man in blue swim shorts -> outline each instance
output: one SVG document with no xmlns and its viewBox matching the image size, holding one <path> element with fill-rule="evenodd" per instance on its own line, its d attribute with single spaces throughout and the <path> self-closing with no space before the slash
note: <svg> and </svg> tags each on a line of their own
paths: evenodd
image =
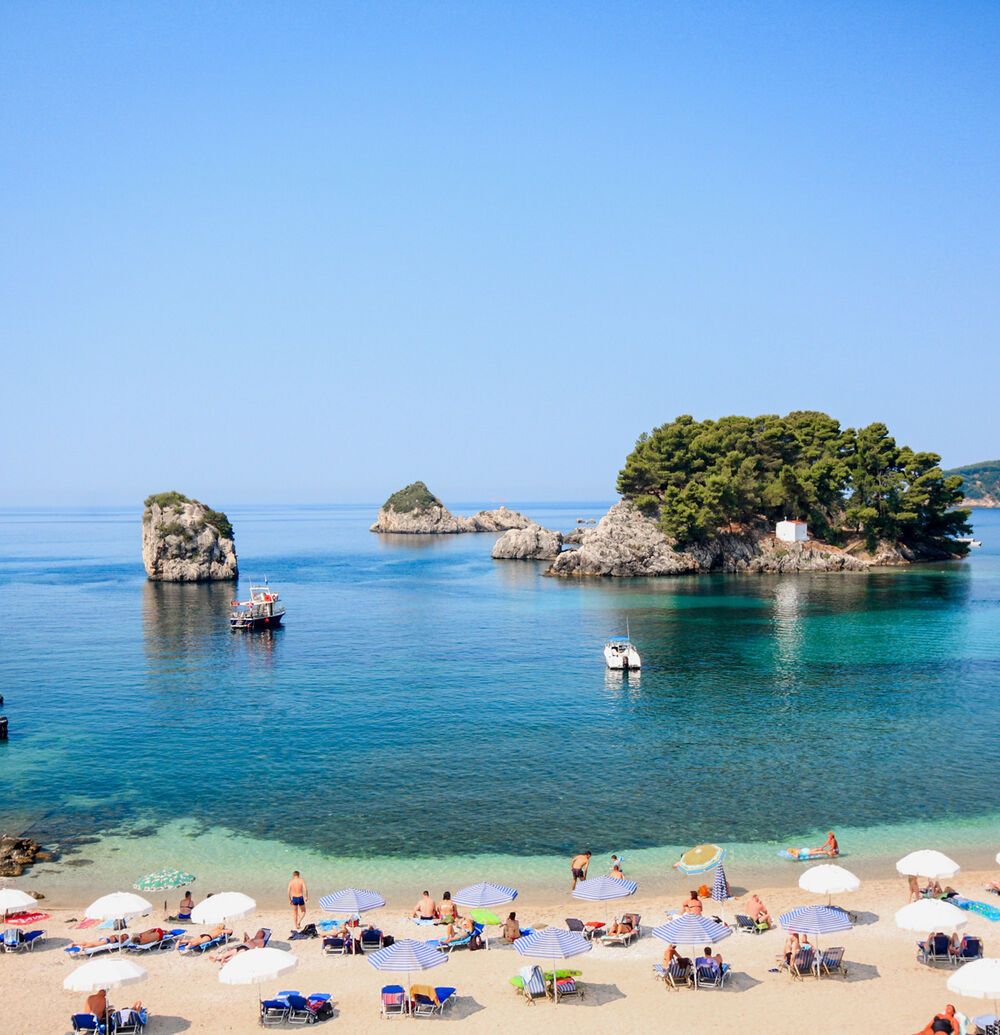
<svg viewBox="0 0 1000 1035">
<path fill-rule="evenodd" d="M 304 920 L 306 913 L 306 903 L 308 899 L 308 892 L 307 887 L 299 871 L 295 870 L 288 884 L 288 893 L 289 901 L 293 908 L 293 926 L 297 929 Z"/>
</svg>

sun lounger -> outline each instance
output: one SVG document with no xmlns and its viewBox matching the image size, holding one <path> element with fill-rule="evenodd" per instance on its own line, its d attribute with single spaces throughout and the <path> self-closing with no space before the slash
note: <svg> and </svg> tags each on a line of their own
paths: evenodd
<svg viewBox="0 0 1000 1035">
<path fill-rule="evenodd" d="M 580 934 L 584 937 L 589 939 L 606 927 L 605 923 L 596 921 L 585 923 L 577 918 L 565 918 L 566 925 L 569 930 Z"/>
<path fill-rule="evenodd" d="M 455 998 L 456 989 L 451 987 L 437 987 L 426 985 L 414 985 L 411 989 L 411 1011 L 414 1016 L 430 1016 L 443 1014 L 445 1006 Z"/>
<path fill-rule="evenodd" d="M 770 929 L 766 922 L 760 922 L 753 920 L 750 916 L 743 914 L 736 914 L 736 929 L 737 933 L 760 934 Z"/>
<path fill-rule="evenodd" d="M 148 1019 L 147 1011 L 143 1009 L 138 1011 L 131 1008 L 115 1011 L 111 1016 L 111 1035 L 142 1035 Z"/>
<path fill-rule="evenodd" d="M 262 1001 L 260 1005 L 260 1022 L 262 1026 L 269 1026 L 283 1024 L 287 1017 L 290 1009 L 287 997 L 279 996 L 272 999 Z"/>
<path fill-rule="evenodd" d="M 931 965 L 938 962 L 951 963 L 951 949 L 950 940 L 946 934 L 938 934 L 928 941 L 918 941 L 917 959 Z"/>
<path fill-rule="evenodd" d="M 561 978 L 556 976 L 554 982 L 548 984 L 548 990 L 549 994 L 560 999 L 576 996 L 583 998 L 585 993 L 583 987 L 577 982 L 575 978 L 569 976 Z"/>
<path fill-rule="evenodd" d="M 323 953 L 329 955 L 343 955 L 348 953 L 347 940 L 349 936 L 335 935 L 332 935 L 323 937 Z"/>
<path fill-rule="evenodd" d="M 93 1014 L 76 1014 L 71 1017 L 72 1028 L 74 1032 L 96 1032 L 100 1035 L 105 1035 L 106 1030 L 103 1021 Z"/>
<path fill-rule="evenodd" d="M 408 1012 L 408 1005 L 405 990 L 401 985 L 386 985 L 381 990 L 380 1013 L 382 1017 L 403 1016 Z"/>
<path fill-rule="evenodd" d="M 489 940 L 485 933 L 484 925 L 478 923 L 474 923 L 472 932 L 467 934 L 461 938 L 447 942 L 440 939 L 430 939 L 425 943 L 447 953 L 459 948 L 465 948 L 469 946 L 474 936 L 478 935 L 486 948 L 489 949 Z"/>
<path fill-rule="evenodd" d="M 962 939 L 957 952 L 950 952 L 951 961 L 955 966 L 971 961 L 983 958 L 983 948 L 981 939 L 974 936 L 965 936 Z"/>
<path fill-rule="evenodd" d="M 632 930 L 626 933 L 618 934 L 603 934 L 600 939 L 603 945 L 627 945 L 641 936 L 640 918 L 639 914 L 624 914 L 622 919 L 630 921 L 632 925 Z"/>
<path fill-rule="evenodd" d="M 669 987 L 675 990 L 692 985 L 692 968 L 690 964 L 682 964 L 675 960 L 667 968 L 658 963 L 653 965 L 654 978 L 661 980 Z"/>
<path fill-rule="evenodd" d="M 315 994 L 307 998 L 297 993 L 289 993 L 286 998 L 288 1008 L 285 1019 L 286 1023 L 293 1024 L 309 1024 L 314 1023 L 324 1015 L 332 1014 L 332 1007 L 328 1006 L 330 998 L 330 994 Z"/>
<path fill-rule="evenodd" d="M 141 953 L 148 952 L 162 951 L 172 946 L 176 939 L 187 933 L 184 929 L 172 929 L 166 932 L 159 941 L 144 943 L 138 943 L 130 940 L 125 946 L 128 951 Z"/>
<path fill-rule="evenodd" d="M 828 975 L 839 974 L 846 978 L 847 970 L 843 960 L 844 952 L 844 947 L 831 947 L 818 952 L 814 962 L 814 969 L 818 977 L 824 973 Z"/>
<path fill-rule="evenodd" d="M 0 944 L 0 950 L 8 952 L 31 951 L 36 943 L 45 939 L 45 932 L 41 930 L 23 931 L 19 928 L 11 928 L 4 932 L 3 938 Z"/>
<path fill-rule="evenodd" d="M 187 944 L 178 944 L 177 948 L 180 953 L 184 955 L 200 955 L 213 949 L 227 944 L 230 935 L 223 934 L 209 941 L 195 945 Z"/>
<path fill-rule="evenodd" d="M 794 957 L 789 965 L 789 970 L 793 978 L 800 979 L 807 975 L 812 974 L 815 960 L 815 952 L 812 948 L 800 950 Z"/>
<path fill-rule="evenodd" d="M 523 967 L 517 976 L 510 978 L 510 983 L 520 995 L 523 995 L 530 1004 L 537 998 L 544 998 L 547 994 L 547 984 L 539 965 Z"/>
<path fill-rule="evenodd" d="M 100 955 L 110 952 L 119 951 L 131 945 L 130 939 L 127 939 L 123 942 L 114 941 L 84 948 L 73 945 L 65 947 L 64 952 L 72 958 L 77 957 L 91 957 Z"/>
<path fill-rule="evenodd" d="M 695 966 L 694 973 L 694 985 L 695 989 L 705 988 L 722 989 L 731 969 L 729 964 L 723 963 L 721 967 L 712 962 L 711 964 L 703 964 Z"/>
<path fill-rule="evenodd" d="M 377 929 L 373 930 L 364 929 L 361 933 L 361 946 L 363 950 L 373 949 L 378 949 L 382 947 L 383 943 L 383 938 L 382 931 Z"/>
</svg>

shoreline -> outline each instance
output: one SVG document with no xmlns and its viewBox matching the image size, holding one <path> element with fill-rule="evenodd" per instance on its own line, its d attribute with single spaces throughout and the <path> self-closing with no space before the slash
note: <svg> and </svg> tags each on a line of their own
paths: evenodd
<svg viewBox="0 0 1000 1035">
<path fill-rule="evenodd" d="M 191 821 L 178 820 L 142 834 L 120 833 L 101 836 L 95 842 L 69 846 L 55 860 L 38 862 L 14 881 L 27 890 L 41 890 L 53 907 L 129 888 L 140 875 L 168 864 L 195 874 L 197 893 L 238 889 L 254 896 L 264 909 L 281 905 L 290 870 L 300 869 L 317 896 L 344 886 L 372 887 L 390 899 L 415 897 L 426 885 L 441 891 L 485 880 L 513 885 L 524 895 L 543 898 L 560 894 L 567 882 L 568 857 L 549 855 L 526 856 L 477 854 L 448 856 L 339 857 L 315 848 L 305 848 L 273 839 L 256 838 L 220 828 L 204 829 Z M 956 858 L 964 869 L 995 870 L 995 854 L 1000 845 L 1000 815 L 989 815 L 967 820 L 929 821 L 864 828 L 834 826 L 843 851 L 838 860 L 863 880 L 883 878 L 894 873 L 895 860 L 919 847 L 935 847 Z M 793 887 L 808 864 L 783 859 L 776 854 L 784 847 L 822 844 L 826 832 L 813 830 L 796 841 L 720 842 L 727 848 L 726 869 L 732 882 L 780 888 Z M 603 872 L 611 850 L 623 857 L 627 874 L 651 895 L 676 895 L 692 881 L 672 866 L 689 844 L 637 849 L 621 844 L 605 853 L 581 839 L 580 849 L 594 848 L 595 873 Z"/>
</svg>

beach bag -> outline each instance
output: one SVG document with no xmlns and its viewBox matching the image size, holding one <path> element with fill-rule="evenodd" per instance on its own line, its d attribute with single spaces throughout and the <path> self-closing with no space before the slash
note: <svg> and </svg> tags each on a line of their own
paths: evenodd
<svg viewBox="0 0 1000 1035">
<path fill-rule="evenodd" d="M 471 937 L 468 947 L 470 951 L 480 950 L 484 947 L 482 939 L 479 933 L 474 933 Z"/>
<path fill-rule="evenodd" d="M 394 937 L 391 935 L 383 935 L 383 947 L 391 946 L 394 942 Z"/>
<path fill-rule="evenodd" d="M 310 1002 L 310 1006 L 314 1017 L 318 1020 L 325 1020 L 333 1016 L 333 1006 L 328 1000 L 320 1003 Z"/>
</svg>

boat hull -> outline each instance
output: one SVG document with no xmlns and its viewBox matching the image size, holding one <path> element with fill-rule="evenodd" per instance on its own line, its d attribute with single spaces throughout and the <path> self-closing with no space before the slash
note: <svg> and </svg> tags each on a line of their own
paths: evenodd
<svg viewBox="0 0 1000 1035">
<path fill-rule="evenodd" d="M 607 668 L 614 670 L 641 670 L 641 660 L 637 651 L 630 646 L 627 651 L 615 651 L 607 647 L 604 652 Z"/>
<path fill-rule="evenodd" d="M 243 618 L 231 618 L 231 629 L 239 631 L 259 631 L 267 629 L 274 629 L 280 626 L 285 612 L 270 616 L 259 616 Z"/>
</svg>

